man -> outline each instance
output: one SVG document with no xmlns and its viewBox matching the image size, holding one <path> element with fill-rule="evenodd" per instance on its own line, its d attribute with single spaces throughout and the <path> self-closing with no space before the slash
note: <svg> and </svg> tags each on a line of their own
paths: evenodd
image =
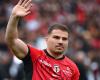
<svg viewBox="0 0 100 80">
<path fill-rule="evenodd" d="M 21 17 L 23 17 L 29 14 L 30 12 L 31 4 L 32 6 L 31 0 L 20 0 L 17 5 L 13 8 L 12 13 L 11 15 L 7 26 L 5 38 L 8 45 L 13 52 L 15 56 L 22 60 L 23 60 L 26 73 L 29 73 L 29 71 L 31 72 L 32 80 L 78 80 L 79 78 L 79 72 L 76 66 L 69 58 L 65 57 L 63 53 L 68 46 L 68 30 L 66 26 L 64 25 L 59 24 L 55 24 L 53 25 L 49 28 L 47 38 L 46 36 L 47 49 L 43 50 L 39 50 L 34 48 L 31 46 L 26 44 L 21 40 L 18 38 L 18 34 L 17 25 L 20 18 Z"/>
</svg>

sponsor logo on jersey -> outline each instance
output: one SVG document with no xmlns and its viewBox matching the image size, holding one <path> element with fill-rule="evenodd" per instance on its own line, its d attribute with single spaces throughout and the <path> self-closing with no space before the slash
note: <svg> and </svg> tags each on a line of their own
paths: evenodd
<svg viewBox="0 0 100 80">
<path fill-rule="evenodd" d="M 46 61 L 41 59 L 38 61 L 45 65 L 49 67 L 52 67 L 51 64 L 50 64 Z"/>
<path fill-rule="evenodd" d="M 71 77 L 72 76 L 72 72 L 70 68 L 68 66 L 65 71 L 64 69 L 63 72 L 67 77 Z"/>
</svg>

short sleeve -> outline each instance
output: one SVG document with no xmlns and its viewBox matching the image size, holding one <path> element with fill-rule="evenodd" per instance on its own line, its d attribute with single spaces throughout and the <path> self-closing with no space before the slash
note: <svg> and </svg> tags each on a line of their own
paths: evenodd
<svg viewBox="0 0 100 80">
<path fill-rule="evenodd" d="M 41 50 L 39 50 L 29 45 L 28 46 L 30 53 L 29 53 L 32 60 L 33 63 L 37 58 L 43 54 L 43 51 Z"/>
<path fill-rule="evenodd" d="M 25 75 L 24 73 L 25 79 L 26 80 L 32 80 L 33 67 L 33 64 L 31 59 L 30 52 L 29 48 L 28 47 L 28 52 L 26 56 L 24 56 L 26 57 L 22 59 L 24 65 L 24 69 Z"/>
</svg>

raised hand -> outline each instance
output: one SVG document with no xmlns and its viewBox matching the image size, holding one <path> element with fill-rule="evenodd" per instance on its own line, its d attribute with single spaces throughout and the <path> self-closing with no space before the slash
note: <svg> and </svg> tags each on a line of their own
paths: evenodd
<svg viewBox="0 0 100 80">
<path fill-rule="evenodd" d="M 31 12 L 30 9 L 32 5 L 32 0 L 20 0 L 17 5 L 13 8 L 12 13 L 14 15 L 18 17 L 23 17 L 27 15 Z"/>
</svg>

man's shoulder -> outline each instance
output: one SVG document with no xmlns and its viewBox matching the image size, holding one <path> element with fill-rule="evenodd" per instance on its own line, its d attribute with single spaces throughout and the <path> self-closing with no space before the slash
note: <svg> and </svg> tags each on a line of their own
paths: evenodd
<svg viewBox="0 0 100 80">
<path fill-rule="evenodd" d="M 33 46 L 29 45 L 28 46 L 29 50 L 32 52 L 44 53 L 43 52 L 43 50 L 41 50 Z"/>
<path fill-rule="evenodd" d="M 75 74 L 76 72 L 78 76 L 80 74 L 77 66 L 75 62 L 73 62 L 75 61 L 71 59 L 66 56 L 66 60 L 70 67 L 72 69 Z"/>
<path fill-rule="evenodd" d="M 75 64 L 74 60 L 70 59 L 69 57 L 65 56 L 65 61 L 72 67 L 77 68 L 76 64 Z"/>
<path fill-rule="evenodd" d="M 43 53 L 43 50 L 38 49 L 30 45 L 28 45 L 28 48 L 29 48 L 29 54 L 31 56 L 32 59 L 37 59 L 38 57 L 42 56 L 44 53 Z M 34 61 L 34 60 L 33 61 Z"/>
</svg>

